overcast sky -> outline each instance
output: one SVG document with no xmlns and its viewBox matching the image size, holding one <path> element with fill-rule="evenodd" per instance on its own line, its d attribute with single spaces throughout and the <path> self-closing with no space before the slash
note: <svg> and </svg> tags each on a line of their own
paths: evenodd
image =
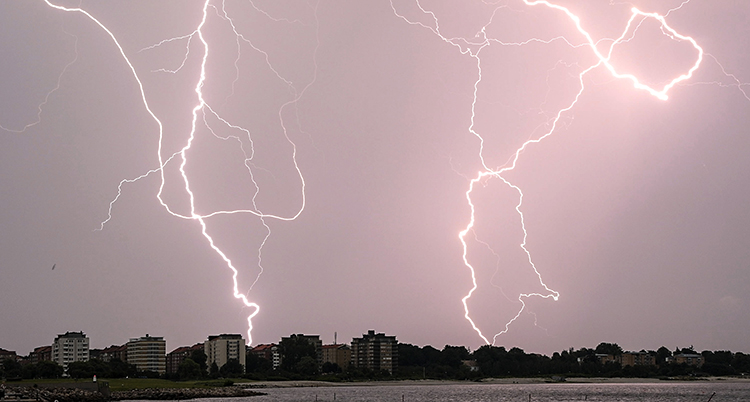
<svg viewBox="0 0 750 402">
<path fill-rule="evenodd" d="M 564 1 L 604 53 L 625 28 L 633 8 L 668 15 L 666 21 L 677 33 L 693 37 L 707 54 L 692 78 L 673 87 L 665 102 L 598 67 L 578 78 L 598 60 L 573 22 L 564 12 L 515 0 L 462 2 L 415 0 L 344 1 L 213 0 L 200 31 L 209 48 L 202 91 L 207 106 L 197 112 L 198 120 L 184 170 L 195 198 L 195 214 L 252 209 L 293 221 L 242 213 L 204 218 L 208 234 L 238 269 L 239 290 L 261 308 L 253 320 L 252 344 L 269 343 L 293 333 L 320 334 L 325 343 L 346 342 L 372 328 L 412 344 L 481 346 L 484 342 L 465 317 L 462 299 L 473 287 L 459 235 L 472 219 L 465 192 L 482 167 L 503 168 L 523 143 L 548 133 L 558 112 L 579 100 L 561 116 L 552 135 L 526 148 L 504 178 L 522 190 L 527 247 L 543 281 L 560 299 L 533 297 L 495 344 L 544 354 L 614 341 L 627 350 L 685 347 L 750 352 L 749 256 L 750 252 L 750 99 L 745 95 L 750 83 L 750 4 L 743 0 L 583 1 Z M 247 333 L 247 316 L 254 311 L 232 296 L 232 271 L 204 237 L 199 221 L 174 217 L 157 199 L 162 183 L 160 171 L 121 185 L 154 169 L 188 144 L 205 48 L 196 31 L 203 17 L 204 1 L 81 1 L 81 6 L 114 34 L 127 60 L 106 31 L 83 13 L 56 10 L 42 1 L 1 1 L 0 7 L 0 347 L 25 354 L 67 331 L 84 331 L 97 349 L 147 334 L 166 337 L 169 350 L 221 333 Z M 475 323 L 490 342 L 521 309 L 520 293 L 547 293 L 524 254 L 518 192 L 496 178 L 479 181 L 472 193 L 476 222 L 466 237 L 467 258 L 476 271 L 477 288 L 466 304 Z M 655 18 L 639 19 L 612 53 L 612 66 L 658 89 L 693 66 L 699 53 L 688 41 L 667 37 Z M 162 199 L 174 214 L 192 214 L 178 155 L 164 166 Z M 142 83 L 150 115 L 129 62 Z"/>
</svg>

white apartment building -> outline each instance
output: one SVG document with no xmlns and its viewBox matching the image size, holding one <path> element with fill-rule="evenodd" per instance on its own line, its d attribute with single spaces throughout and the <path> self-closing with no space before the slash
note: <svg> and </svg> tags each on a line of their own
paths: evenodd
<svg viewBox="0 0 750 402">
<path fill-rule="evenodd" d="M 67 332 L 64 334 L 58 335 L 55 339 L 52 345 L 52 360 L 56 362 L 63 367 L 65 373 L 67 373 L 68 365 L 73 362 L 89 360 L 89 338 L 82 332 Z"/>
<path fill-rule="evenodd" d="M 127 362 L 136 366 L 138 370 L 145 371 L 152 371 L 161 374 L 166 373 L 166 342 L 163 337 L 151 337 L 147 333 L 145 337 L 135 338 L 131 338 L 127 344 Z"/>
<path fill-rule="evenodd" d="M 207 357 L 207 365 L 209 369 L 214 362 L 220 369 L 230 359 L 236 359 L 244 368 L 246 364 L 246 354 L 245 341 L 240 334 L 222 334 L 208 337 L 208 341 L 204 342 L 204 352 Z"/>
</svg>

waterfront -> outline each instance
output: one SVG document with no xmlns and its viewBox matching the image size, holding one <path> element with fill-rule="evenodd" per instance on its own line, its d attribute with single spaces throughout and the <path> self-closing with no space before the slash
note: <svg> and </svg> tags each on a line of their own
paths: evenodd
<svg viewBox="0 0 750 402">
<path fill-rule="evenodd" d="M 229 401 L 240 402 L 300 402 L 323 401 L 352 402 L 475 402 L 533 401 L 548 402 L 558 401 L 679 402 L 693 401 L 700 402 L 734 402 L 750 400 L 750 382 L 697 381 L 693 382 L 608 383 L 547 383 L 525 384 L 489 384 L 475 383 L 424 385 L 407 384 L 371 385 L 350 385 L 323 387 L 287 387 L 261 389 L 267 395 L 244 398 L 233 398 L 201 399 L 207 402 Z"/>
</svg>

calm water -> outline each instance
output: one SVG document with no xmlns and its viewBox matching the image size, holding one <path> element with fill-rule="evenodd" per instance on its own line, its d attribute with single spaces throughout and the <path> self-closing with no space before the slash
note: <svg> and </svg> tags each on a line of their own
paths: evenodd
<svg viewBox="0 0 750 402">
<path fill-rule="evenodd" d="M 514 401 L 523 402 L 530 401 L 599 401 L 622 402 L 640 401 L 657 402 L 707 402 L 711 397 L 711 402 L 750 401 L 750 383 L 734 383 L 713 382 L 709 383 L 659 383 L 637 384 L 488 384 L 432 385 L 349 386 L 302 388 L 275 388 L 259 390 L 269 395 L 247 398 L 221 399 L 205 399 L 201 401 L 264 402 L 309 402 L 314 401 L 369 402 L 465 402 Z"/>
</svg>

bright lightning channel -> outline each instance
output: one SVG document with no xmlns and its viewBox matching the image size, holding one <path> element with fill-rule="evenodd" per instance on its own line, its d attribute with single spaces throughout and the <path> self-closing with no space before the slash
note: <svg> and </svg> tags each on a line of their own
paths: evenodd
<svg viewBox="0 0 750 402">
<path fill-rule="evenodd" d="M 315 69 L 312 79 L 300 90 L 296 89 L 291 81 L 284 78 L 271 64 L 267 53 L 256 46 L 240 33 L 227 12 L 223 0 L 219 7 L 208 0 L 203 3 L 202 17 L 195 30 L 189 34 L 164 40 L 140 51 L 147 51 L 170 42 L 186 40 L 187 44 L 185 55 L 180 66 L 175 70 L 159 69 L 153 72 L 174 73 L 180 71 L 190 57 L 190 42 L 197 38 L 202 48 L 200 72 L 195 82 L 194 91 L 196 95 L 196 102 L 192 109 L 191 127 L 184 146 L 178 151 L 166 157 L 163 150 L 164 134 L 163 123 L 151 109 L 140 77 L 114 33 L 90 13 L 81 8 L 70 8 L 54 4 L 49 0 L 43 0 L 51 7 L 60 11 L 81 13 L 105 31 L 117 48 L 122 58 L 128 66 L 138 86 L 143 106 L 158 126 L 158 167 L 150 170 L 135 178 L 122 180 L 119 184 L 117 194 L 109 205 L 108 216 L 101 224 L 99 230 L 103 229 L 107 222 L 112 219 L 112 209 L 122 193 L 124 185 L 136 182 L 154 173 L 159 173 L 161 179 L 156 198 L 168 213 L 178 218 L 197 221 L 201 229 L 201 233 L 213 251 L 221 257 L 225 264 L 232 272 L 233 296 L 241 301 L 244 306 L 253 309 L 247 318 L 248 330 L 248 344 L 252 344 L 252 319 L 260 312 L 260 307 L 257 303 L 250 301 L 246 294 L 239 291 L 238 278 L 239 272 L 230 258 L 215 242 L 208 230 L 207 219 L 218 215 L 251 214 L 259 218 L 266 231 L 258 249 L 258 265 L 260 272 L 250 287 L 255 285 L 263 272 L 262 259 L 262 250 L 270 234 L 270 228 L 267 223 L 267 219 L 286 221 L 294 220 L 304 211 L 306 203 L 305 190 L 305 181 L 296 159 L 297 151 L 296 145 L 289 136 L 283 116 L 284 111 L 298 102 L 310 86 L 314 84 L 317 74 L 317 47 L 319 42 L 317 34 L 317 5 L 310 7 L 314 9 L 316 49 L 312 56 Z M 232 89 L 239 76 L 237 64 L 240 58 L 240 41 L 249 44 L 254 50 L 264 54 L 267 65 L 279 79 L 285 83 L 293 95 L 291 99 L 281 105 L 278 111 L 278 117 L 284 138 L 291 146 L 291 158 L 300 183 L 301 202 L 299 208 L 292 215 L 284 216 L 262 212 L 255 201 L 261 189 L 253 176 L 253 167 L 251 163 L 254 153 L 249 130 L 233 124 L 222 117 L 208 104 L 202 91 L 206 81 L 206 66 L 210 52 L 210 45 L 204 35 L 204 28 L 209 15 L 209 6 L 214 9 L 219 18 L 229 23 L 237 39 L 237 56 L 235 60 L 236 77 Z M 201 214 L 196 211 L 195 202 L 196 196 L 191 188 L 190 179 L 185 169 L 188 162 L 187 152 L 191 149 L 199 122 L 199 117 L 209 132 L 218 138 L 225 139 L 232 138 L 238 140 L 245 158 L 245 164 L 255 189 L 251 202 L 253 209 L 222 210 Z M 166 166 L 177 158 L 181 160 L 179 168 L 186 194 L 190 202 L 190 214 L 183 214 L 175 211 L 162 197 L 166 181 L 164 171 Z M 247 152 L 238 136 L 220 137 L 207 122 L 206 115 L 211 115 L 231 130 L 242 131 L 247 137 L 252 148 Z M 296 20 L 275 19 L 257 7 L 251 2 L 252 8 L 277 22 L 300 23 Z"/>
<path fill-rule="evenodd" d="M 634 7 L 622 34 L 616 39 L 605 38 L 595 41 L 583 27 L 580 18 L 567 8 L 545 1 L 522 0 L 527 7 L 542 6 L 561 12 L 573 23 L 583 40 L 577 44 L 562 36 L 546 40 L 534 38 L 521 42 L 504 42 L 487 36 L 486 31 L 497 11 L 505 6 L 496 7 L 490 20 L 473 39 L 449 38 L 442 35 L 437 16 L 415 0 L 420 10 L 432 18 L 432 25 L 411 21 L 398 12 L 390 0 L 391 7 L 395 15 L 408 23 L 428 29 L 445 42 L 456 47 L 462 55 L 468 55 L 476 60 L 478 77 L 474 84 L 469 132 L 479 139 L 479 156 L 483 169 L 470 182 L 465 195 L 470 211 L 469 224 L 458 234 L 463 247 L 462 257 L 472 276 L 472 287 L 466 296 L 461 299 L 466 319 L 485 342 L 494 344 L 498 336 L 507 332 L 512 324 L 526 309 L 525 299 L 532 297 L 559 299 L 560 294 L 545 284 L 526 247 L 527 233 L 522 210 L 523 192 L 502 175 L 514 169 L 521 153 L 530 145 L 541 141 L 555 132 L 563 115 L 573 109 L 584 90 L 584 78 L 587 73 L 602 66 L 615 78 L 630 81 L 635 89 L 644 91 L 661 100 L 667 100 L 669 91 L 676 85 L 717 85 L 723 87 L 736 87 L 749 102 L 750 97 L 743 87 L 750 84 L 741 82 L 736 76 L 728 72 L 714 56 L 704 51 L 693 38 L 680 34 L 668 25 L 665 18 L 691 1 L 686 0 L 663 15 L 644 12 Z M 190 43 L 197 37 L 203 48 L 200 73 L 195 82 L 196 102 L 192 110 L 191 128 L 185 145 L 180 150 L 165 157 L 163 147 L 163 124 L 150 107 L 141 79 L 113 32 L 84 9 L 59 6 L 48 0 L 44 0 L 47 5 L 57 10 L 82 14 L 103 29 L 115 45 L 138 85 L 143 106 L 158 126 L 158 166 L 133 179 L 123 179 L 118 185 L 117 194 L 110 203 L 107 216 L 98 229 L 102 230 L 112 217 L 112 211 L 125 186 L 158 172 L 161 178 L 157 199 L 167 212 L 178 218 L 198 221 L 202 234 L 210 246 L 224 261 L 233 274 L 233 295 L 253 311 L 248 317 L 248 341 L 252 343 L 252 320 L 261 308 L 238 289 L 238 270 L 209 234 L 206 220 L 216 215 L 250 214 L 259 218 L 267 231 L 258 249 L 258 265 L 260 272 L 248 291 L 255 285 L 263 272 L 262 251 L 271 231 L 265 219 L 288 221 L 296 219 L 305 209 L 305 181 L 296 159 L 297 147 L 289 137 L 283 116 L 284 109 L 297 103 L 316 79 L 317 69 L 316 58 L 319 41 L 317 35 L 317 5 L 314 6 L 316 47 L 313 57 L 314 71 L 313 78 L 299 91 L 273 67 L 266 52 L 256 46 L 239 31 L 226 10 L 224 0 L 218 6 L 207 0 L 203 3 L 201 20 L 194 31 L 188 34 L 167 39 L 140 50 L 147 51 L 171 42 L 186 41 L 186 51 L 181 64 L 175 69 L 160 68 L 152 72 L 177 74 L 190 58 Z M 573 101 L 557 112 L 548 131 L 538 138 L 526 141 L 515 152 L 504 168 L 488 168 L 484 158 L 484 139 L 475 129 L 475 123 L 478 88 L 482 81 L 482 49 L 493 44 L 504 46 L 523 46 L 535 43 L 547 44 L 560 40 L 572 48 L 589 47 L 597 61 L 579 74 L 579 89 Z M 204 28 L 211 7 L 219 18 L 229 23 L 236 37 L 237 55 L 235 62 L 236 75 L 232 85 L 232 92 L 239 77 L 240 46 L 241 42 L 264 55 L 268 67 L 292 92 L 294 97 L 279 107 L 278 117 L 285 139 L 291 146 L 291 158 L 300 182 L 301 202 L 297 211 L 288 217 L 262 212 L 255 201 L 261 189 L 253 177 L 253 158 L 252 139 L 248 130 L 226 120 L 205 100 L 202 90 L 206 80 L 206 65 L 209 55 L 209 43 L 204 36 Z M 494 335 L 491 343 L 471 318 L 468 302 L 478 287 L 474 268 L 469 261 L 466 235 L 473 230 L 475 223 L 475 207 L 471 197 L 476 184 L 496 177 L 519 194 L 515 209 L 519 216 L 523 235 L 520 244 L 541 285 L 547 293 L 528 293 L 519 295 L 520 308 L 516 315 L 505 324 L 504 330 Z M 196 212 L 195 199 L 185 167 L 188 163 L 187 152 L 191 149 L 201 115 L 202 124 L 217 138 L 237 140 L 245 157 L 245 165 L 255 187 L 250 209 L 224 210 L 201 214 Z M 630 41 L 636 34 L 641 24 L 648 19 L 657 20 L 663 34 L 676 41 L 688 41 L 697 52 L 696 61 L 687 72 L 676 77 L 659 89 L 642 83 L 636 75 L 621 73 L 609 60 L 616 45 Z M 179 169 L 190 204 L 190 214 L 182 214 L 175 211 L 163 200 L 162 195 L 166 180 L 164 173 L 165 166 L 181 158 Z M 725 77 L 731 78 L 732 83 L 728 84 L 719 81 L 686 83 L 702 64 L 704 56 L 716 63 Z M 36 120 L 19 129 L 0 126 L 3 131 L 22 133 L 41 122 L 43 109 L 52 94 L 60 88 L 62 78 L 70 66 L 77 61 L 77 55 L 64 66 L 55 85 L 38 106 Z M 247 152 L 240 137 L 235 135 L 219 136 L 206 119 L 207 115 L 212 115 L 228 129 L 243 133 L 251 145 Z M 275 18 L 250 2 L 251 7 L 273 21 L 296 24 L 302 21 Z M 610 42 L 603 53 L 599 44 Z"/>
<path fill-rule="evenodd" d="M 458 48 L 461 54 L 468 55 L 476 60 L 478 78 L 474 83 L 473 97 L 471 111 L 471 120 L 468 131 L 478 138 L 480 143 L 478 155 L 483 168 L 469 183 L 465 196 L 470 212 L 468 224 L 458 235 L 463 248 L 462 257 L 464 265 L 471 271 L 472 287 L 461 300 L 464 310 L 464 316 L 473 329 L 486 344 L 494 344 L 499 336 L 508 332 L 512 324 L 520 317 L 526 306 L 525 300 L 532 297 L 559 299 L 560 293 L 547 286 L 533 261 L 531 253 L 526 247 L 528 235 L 522 210 L 524 194 L 520 188 L 503 176 L 516 168 L 519 157 L 529 146 L 540 142 L 555 132 L 563 115 L 574 108 L 585 89 L 584 78 L 589 72 L 599 67 L 604 67 L 614 78 L 630 81 L 635 89 L 644 91 L 661 100 L 667 100 L 669 92 L 674 86 L 689 80 L 700 66 L 704 57 L 704 51 L 692 37 L 681 34 L 669 26 L 664 15 L 651 12 L 645 12 L 635 7 L 631 8 L 631 14 L 620 36 L 615 39 L 602 39 L 596 42 L 584 28 L 580 18 L 567 8 L 542 0 L 537 1 L 523 0 L 524 4 L 529 7 L 542 6 L 561 12 L 571 21 L 582 38 L 582 43 L 576 44 L 564 37 L 558 37 L 548 40 L 533 38 L 523 42 L 507 43 L 487 36 L 486 29 L 491 24 L 496 12 L 505 6 L 496 7 L 489 21 L 472 40 L 463 38 L 450 38 L 442 35 L 437 15 L 423 7 L 419 0 L 415 0 L 420 11 L 431 18 L 432 25 L 411 21 L 397 11 L 392 0 L 390 0 L 391 7 L 395 15 L 408 23 L 428 29 L 445 42 Z M 481 53 L 483 49 L 494 44 L 505 46 L 522 46 L 534 43 L 548 44 L 554 41 L 562 41 L 573 48 L 588 47 L 595 57 L 596 62 L 580 72 L 578 77 L 579 88 L 572 102 L 558 110 L 550 125 L 550 129 L 538 138 L 527 140 L 515 152 L 504 168 L 492 168 L 487 165 L 484 158 L 484 138 L 475 129 L 476 106 L 478 101 L 477 93 L 482 80 L 482 62 Z M 518 297 L 521 306 L 515 315 L 504 325 L 504 329 L 493 336 L 491 341 L 482 331 L 471 317 L 468 301 L 478 288 L 476 270 L 469 260 L 466 236 L 475 226 L 475 205 L 472 199 L 472 194 L 477 184 L 493 178 L 500 179 L 503 183 L 518 193 L 518 202 L 515 207 L 523 234 L 520 245 L 541 286 L 546 293 L 521 293 Z M 659 89 L 643 83 L 636 75 L 620 72 L 610 61 L 613 51 L 617 45 L 630 41 L 642 23 L 648 19 L 652 19 L 658 22 L 663 34 L 676 41 L 685 41 L 690 43 L 697 53 L 695 62 L 686 72 L 675 77 Z M 686 0 L 679 6 L 669 10 L 668 14 L 679 9 L 690 1 Z M 609 42 L 609 46 L 604 46 L 604 52 L 600 47 L 601 42 Z"/>
</svg>

